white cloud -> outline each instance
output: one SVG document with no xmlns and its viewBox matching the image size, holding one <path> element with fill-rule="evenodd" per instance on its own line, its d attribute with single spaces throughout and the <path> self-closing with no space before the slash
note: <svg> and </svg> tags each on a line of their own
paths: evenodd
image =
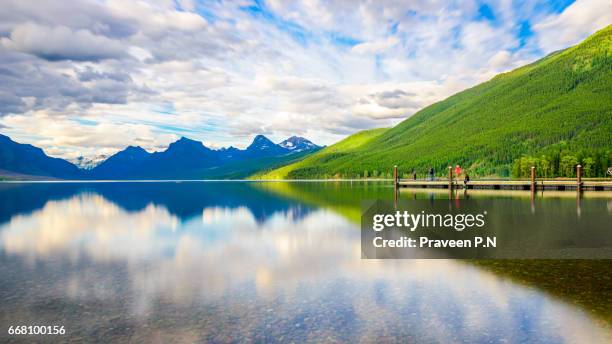
<svg viewBox="0 0 612 344">
<path fill-rule="evenodd" d="M 125 56 L 126 54 L 121 43 L 103 36 L 93 34 L 89 31 L 84 29 L 72 30 L 64 26 L 48 27 L 28 22 L 17 26 L 11 31 L 10 38 L 2 38 L 0 42 L 5 48 L 35 55 L 45 59 L 54 60 L 68 59 L 73 60 L 97 60 L 111 58 L 119 58 Z"/>
<path fill-rule="evenodd" d="M 504 68 L 512 61 L 512 57 L 511 53 L 505 50 L 501 51 L 500 51 L 494 55 L 489 59 L 489 65 L 495 69 Z"/>
<path fill-rule="evenodd" d="M 150 35 L 157 37 L 162 37 L 166 34 L 167 30 L 177 30 L 185 32 L 194 32 L 206 28 L 206 20 L 194 12 L 178 11 L 174 8 L 172 2 L 165 6 L 160 3 L 152 3 L 116 0 L 112 0 L 107 3 L 110 12 L 123 20 L 134 21 L 138 24 L 139 29 Z M 187 9 L 190 7 L 194 8 L 192 4 L 185 7 Z"/>
<path fill-rule="evenodd" d="M 61 156 L 68 159 L 83 156 L 110 155 L 130 145 L 140 146 L 150 151 L 160 150 L 180 137 L 176 135 L 154 132 L 151 127 L 143 124 L 102 122 L 95 125 L 84 125 L 67 117 L 49 116 L 40 112 L 21 115 L 11 115 L 1 119 L 8 128 L 7 130 L 10 134 L 14 128 L 20 128 L 20 134 L 26 137 L 37 137 L 39 146 L 43 147 L 46 153 L 55 156 Z"/>
<path fill-rule="evenodd" d="M 406 2 L 302 1 L 269 1 L 259 10 L 247 10 L 256 5 L 250 1 L 200 3 L 196 1 L 76 1 L 70 4 L 63 1 L 36 2 L 7 0 L 0 15 L 0 123 L 2 131 L 21 141 L 41 146 L 59 156 L 98 155 L 98 151 L 111 152 L 140 138 L 142 146 L 153 151 L 181 134 L 217 146 L 246 146 L 255 134 L 263 133 L 278 141 L 297 133 L 321 144 L 329 144 L 356 130 L 393 125 L 427 105 L 541 56 L 542 52 L 575 43 L 610 22 L 610 3 L 603 1 L 579 1 L 558 14 L 541 13 L 533 4 L 515 5 L 504 1 L 491 5 L 496 21 L 477 19 L 478 3 L 471 1 L 455 4 L 427 1 Z M 535 35 L 521 43 L 517 27 L 524 21 L 530 22 Z"/>
<path fill-rule="evenodd" d="M 395 37 L 390 37 L 386 39 L 381 41 L 379 41 L 362 43 L 354 46 L 352 49 L 352 51 L 358 54 L 377 54 L 382 53 L 396 45 L 400 41 Z"/>
<path fill-rule="evenodd" d="M 537 34 L 538 40 L 538 45 L 543 49 L 546 54 L 575 44 L 579 42 L 587 36 L 608 25 L 612 24 L 612 2 L 605 0 L 579 0 L 574 3 L 564 10 L 561 14 L 548 16 L 534 26 L 534 30 Z"/>
</svg>

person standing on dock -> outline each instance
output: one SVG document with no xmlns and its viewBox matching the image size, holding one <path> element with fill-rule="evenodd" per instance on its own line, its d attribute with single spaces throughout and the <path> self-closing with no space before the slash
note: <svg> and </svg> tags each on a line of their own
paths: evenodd
<svg viewBox="0 0 612 344">
<path fill-rule="evenodd" d="M 412 172 L 413 179 L 415 182 L 417 178 L 417 174 L 415 169 L 413 169 Z"/>
<path fill-rule="evenodd" d="M 467 188 L 467 184 L 470 180 L 470 178 L 468 174 L 466 173 L 465 172 L 464 183 L 464 188 Z"/>
<path fill-rule="evenodd" d="M 429 170 L 429 177 L 430 181 L 433 181 L 434 179 L 434 170 L 432 166 Z"/>
<path fill-rule="evenodd" d="M 459 165 L 456 165 L 455 169 L 454 170 L 454 175 L 455 185 L 458 185 L 459 178 L 461 173 L 461 169 Z"/>
</svg>

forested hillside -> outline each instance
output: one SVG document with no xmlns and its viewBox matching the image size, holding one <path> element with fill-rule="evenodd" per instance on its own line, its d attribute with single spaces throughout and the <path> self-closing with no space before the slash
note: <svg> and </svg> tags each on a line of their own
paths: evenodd
<svg viewBox="0 0 612 344">
<path fill-rule="evenodd" d="M 327 174 L 325 169 L 319 169 L 319 165 L 335 161 L 343 156 L 350 155 L 357 151 L 363 146 L 377 137 L 384 133 L 388 129 L 382 128 L 362 131 L 350 136 L 345 139 L 318 152 L 300 161 L 274 170 L 268 171 L 264 170 L 250 178 L 257 179 L 301 179 L 327 177 L 333 177 Z M 350 168 L 350 166 L 346 166 L 342 168 Z M 374 174 L 378 175 L 378 171 Z"/>
<path fill-rule="evenodd" d="M 572 175 L 574 166 L 579 163 L 585 165 L 586 176 L 604 176 L 608 166 L 612 165 L 612 26 L 608 26 L 576 46 L 552 54 L 540 60 L 507 73 L 501 74 L 489 81 L 454 95 L 422 110 L 393 128 L 384 131 L 355 148 L 337 151 L 331 146 L 300 162 L 259 176 L 263 178 L 358 178 L 366 176 L 386 176 L 394 165 L 398 165 L 403 175 L 415 169 L 421 174 L 433 166 L 439 174 L 445 173 L 446 166 L 460 164 L 475 176 L 523 176 L 532 164 L 537 164 L 539 173 L 548 177 Z"/>
</svg>

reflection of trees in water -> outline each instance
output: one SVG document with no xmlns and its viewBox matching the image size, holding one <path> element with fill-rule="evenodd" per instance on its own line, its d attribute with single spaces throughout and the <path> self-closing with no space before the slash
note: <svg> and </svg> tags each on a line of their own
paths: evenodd
<svg viewBox="0 0 612 344">
<path fill-rule="evenodd" d="M 579 306 L 612 326 L 612 261 L 608 260 L 467 260 L 469 262 L 496 274 L 539 289 Z M 347 208 L 359 209 L 359 197 L 347 196 L 347 194 L 356 194 L 365 199 L 373 199 L 377 198 L 389 200 L 394 193 L 385 187 L 363 188 L 353 190 L 349 188 L 337 193 L 315 192 L 322 187 L 296 184 L 288 184 L 275 187 L 283 194 L 299 197 L 307 193 L 309 202 L 313 204 L 327 204 L 332 208 L 338 208 L 340 213 L 347 214 Z M 544 202 L 538 205 L 553 206 L 555 217 L 542 217 L 542 226 L 554 220 L 557 224 L 575 216 L 575 192 L 547 191 L 542 193 L 538 200 Z M 470 190 L 470 192 L 463 192 L 462 199 L 499 199 L 508 206 L 516 203 L 529 204 L 530 191 L 506 191 Z M 448 190 L 429 190 L 401 189 L 399 200 L 408 200 L 427 199 L 433 203 L 437 199 L 448 199 Z M 589 207 L 610 212 L 612 208 L 612 202 L 608 199 L 612 193 L 586 193 L 588 197 L 584 199 Z M 358 217 L 352 215 L 352 220 L 359 221 Z"/>
<path fill-rule="evenodd" d="M 612 260 L 473 260 L 469 262 L 501 276 L 507 277 L 514 281 L 530 286 L 534 286 L 554 296 L 565 300 L 591 313 L 607 322 L 607 326 L 612 326 Z"/>
</svg>

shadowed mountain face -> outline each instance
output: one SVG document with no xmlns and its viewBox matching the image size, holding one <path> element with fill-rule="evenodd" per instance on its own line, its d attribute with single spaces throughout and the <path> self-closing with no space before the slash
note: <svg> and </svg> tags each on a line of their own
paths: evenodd
<svg viewBox="0 0 612 344">
<path fill-rule="evenodd" d="M 130 146 L 110 157 L 91 170 L 82 170 L 73 164 L 61 159 L 48 157 L 41 149 L 30 145 L 19 144 L 0 134 L 0 175 L 7 175 L 23 179 L 42 178 L 75 179 L 193 179 L 216 178 L 223 179 L 244 178 L 255 172 L 276 167 L 300 159 L 310 153 L 319 150 L 320 147 L 303 138 L 292 137 L 282 143 L 292 140 L 296 143 L 294 148 L 286 148 L 279 144 L 275 144 L 263 135 L 257 135 L 251 145 L 243 150 L 232 147 L 216 150 L 206 147 L 201 142 L 183 138 L 171 144 L 165 151 L 150 153 L 140 147 Z"/>
<path fill-rule="evenodd" d="M 200 174 L 200 170 L 220 165 L 222 163 L 218 152 L 210 149 L 206 147 L 200 142 L 188 139 L 184 137 L 173 143 L 164 151 L 151 154 L 140 161 L 134 161 L 130 172 L 118 177 L 127 179 L 142 178 L 148 178 L 155 179 L 159 178 L 168 179 L 198 178 Z M 101 175 L 99 177 L 105 179 L 107 176 Z"/>
<path fill-rule="evenodd" d="M 219 150 L 213 150 L 205 146 L 201 142 L 188 139 L 184 137 L 170 145 L 167 150 L 150 154 L 138 147 L 131 147 L 113 156 L 92 171 L 92 177 L 98 179 L 160 179 L 243 178 L 258 170 L 270 168 L 301 158 L 306 154 L 321 148 L 304 139 L 311 144 L 308 150 L 293 151 L 274 143 L 263 135 L 258 135 L 244 151 L 233 147 Z"/>
<path fill-rule="evenodd" d="M 85 173 L 73 164 L 62 159 L 47 156 L 41 149 L 28 144 L 20 144 L 13 141 L 8 136 L 0 135 L 0 174 L 9 174 L 27 176 L 43 176 L 64 179 L 70 179 L 83 178 Z"/>
<path fill-rule="evenodd" d="M 104 176 L 107 178 L 112 179 L 121 178 L 121 176 L 127 175 L 133 172 L 133 168 L 152 155 L 140 147 L 129 146 L 126 150 L 121 151 L 110 157 L 95 168 L 91 173 L 95 176 Z"/>
<path fill-rule="evenodd" d="M 257 135 L 254 139 L 252 143 L 246 148 L 245 154 L 252 157 L 260 157 L 280 155 L 285 155 L 291 153 L 291 151 L 280 145 L 275 144 L 263 135 Z"/>
</svg>

